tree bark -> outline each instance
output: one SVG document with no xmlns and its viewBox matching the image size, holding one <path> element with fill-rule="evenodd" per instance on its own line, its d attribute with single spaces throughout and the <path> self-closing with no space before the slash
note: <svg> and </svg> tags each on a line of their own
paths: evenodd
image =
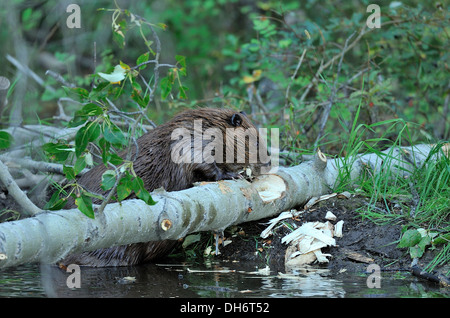
<svg viewBox="0 0 450 318">
<path fill-rule="evenodd" d="M 7 94 L 10 87 L 10 82 L 7 77 L 0 76 L 0 119 L 2 114 L 2 113 L 7 104 Z"/>
<path fill-rule="evenodd" d="M 245 180 L 230 180 L 208 183 L 201 183 L 192 188 L 175 192 L 169 192 L 159 189 L 151 194 L 157 205 L 149 206 L 142 201 L 134 199 L 108 204 L 102 214 L 97 213 L 95 219 L 89 219 L 76 209 L 53 212 L 44 212 L 27 219 L 0 224 L 0 268 L 33 262 L 53 263 L 70 254 L 123 244 L 181 238 L 191 233 L 201 231 L 222 230 L 231 225 L 260 219 L 273 216 L 279 213 L 305 204 L 310 198 L 329 193 L 338 179 L 339 167 L 343 166 L 342 159 L 329 160 L 319 151 L 313 160 L 290 168 L 280 168 L 271 174 L 259 176 L 251 183 Z M 418 146 L 389 149 L 383 153 L 389 154 L 390 166 L 394 176 L 403 176 L 423 165 L 433 147 L 432 145 L 416 145 Z M 382 163 L 388 159 L 371 154 L 355 157 L 350 166 L 350 176 L 353 181 L 369 166 L 375 174 L 383 168 Z M 443 152 L 437 151 L 430 160 L 435 160 Z M 441 148 L 446 149 L 448 157 L 448 144 Z"/>
</svg>

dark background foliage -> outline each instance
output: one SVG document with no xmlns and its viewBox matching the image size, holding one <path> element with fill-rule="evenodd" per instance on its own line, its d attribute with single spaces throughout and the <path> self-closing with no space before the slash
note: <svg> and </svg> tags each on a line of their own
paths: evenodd
<svg viewBox="0 0 450 318">
<path fill-rule="evenodd" d="M 167 29 L 157 29 L 162 45 L 162 62 L 174 63 L 176 55 L 186 56 L 187 76 L 183 79 L 188 98 L 157 98 L 148 108 L 149 117 L 160 123 L 182 107 L 192 107 L 197 104 L 232 107 L 252 113 L 260 126 L 282 128 L 282 145 L 290 149 L 311 149 L 319 136 L 318 142 L 330 153 L 338 153 L 352 124 L 357 108 L 361 107 L 359 122 L 367 124 L 399 118 L 410 126 L 410 142 L 432 141 L 449 138 L 448 96 L 449 92 L 449 8 L 441 1 L 379 1 L 381 12 L 381 28 L 371 30 L 365 27 L 368 16 L 367 7 L 372 1 L 293 1 L 197 0 L 175 1 L 151 1 L 117 1 L 118 5 L 154 23 L 164 23 Z M 59 73 L 68 81 L 82 87 L 88 87 L 91 81 L 89 74 L 108 71 L 120 61 L 132 64 L 146 49 L 136 32 L 128 33 L 124 49 L 120 48 L 114 41 L 111 26 L 111 14 L 98 8 L 115 8 L 113 1 L 76 1 L 81 6 L 81 29 L 66 28 L 67 6 L 75 1 L 42 1 L 8 0 L 3 4 L 0 14 L 0 52 L 3 62 L 0 66 L 0 75 L 10 78 L 14 85 L 8 108 L 2 111 L 1 123 L 6 125 L 13 119 L 14 108 L 22 104 L 23 123 L 51 123 L 56 111 L 56 99 L 66 96 L 60 84 L 44 73 L 49 69 Z M 43 86 L 23 75 L 5 58 L 7 54 L 13 56 L 44 80 Z M 385 135 L 387 128 L 382 125 L 367 136 L 393 139 L 399 131 L 395 129 Z M 330 100 L 332 105 L 323 133 L 319 131 L 323 113 Z M 351 47 L 340 62 L 339 54 L 344 52 L 346 40 Z M 305 56 L 298 70 L 299 59 L 306 48 Z"/>
</svg>

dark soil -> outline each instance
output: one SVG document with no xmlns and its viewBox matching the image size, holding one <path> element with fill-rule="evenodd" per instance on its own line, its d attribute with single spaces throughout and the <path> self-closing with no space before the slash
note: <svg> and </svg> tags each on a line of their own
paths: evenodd
<svg viewBox="0 0 450 318">
<path fill-rule="evenodd" d="M 375 263 L 385 270 L 409 270 L 411 259 L 406 248 L 396 248 L 397 244 L 401 234 L 402 224 L 378 225 L 367 219 L 363 219 L 356 209 L 365 205 L 366 199 L 361 197 L 355 197 L 348 199 L 341 199 L 336 197 L 318 203 L 301 216 L 300 220 L 286 219 L 290 223 L 299 226 L 304 222 L 310 222 L 315 221 L 326 222 L 325 217 L 327 211 L 331 211 L 338 218 L 333 224 L 340 220 L 344 220 L 343 237 L 335 238 L 337 246 L 324 248 L 321 252 L 333 255 L 328 263 L 311 265 L 330 269 L 333 274 L 343 270 L 354 272 L 365 272 L 369 263 Z M 292 231 L 285 226 L 275 227 L 273 235 L 264 240 L 260 238 L 260 234 L 267 226 L 268 219 L 239 225 L 241 226 L 240 234 L 231 236 L 232 243 L 221 248 L 221 257 L 226 260 L 235 261 L 250 261 L 268 264 L 272 270 L 285 272 L 284 260 L 287 244 L 282 243 L 281 238 Z M 370 258 L 374 261 L 356 261 L 354 255 Z M 239 229 L 235 232 L 239 233 Z"/>
</svg>

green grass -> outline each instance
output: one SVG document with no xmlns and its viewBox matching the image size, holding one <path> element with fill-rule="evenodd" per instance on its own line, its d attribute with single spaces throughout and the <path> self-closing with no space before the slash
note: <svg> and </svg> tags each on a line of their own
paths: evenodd
<svg viewBox="0 0 450 318">
<path fill-rule="evenodd" d="M 440 155 L 440 159 L 436 161 L 428 160 L 425 166 L 415 172 L 415 176 L 418 184 L 416 185 L 420 199 L 417 209 L 416 218 L 417 222 L 422 223 L 426 222 L 432 227 L 439 227 L 449 225 L 450 211 L 450 159 L 444 156 L 440 149 L 441 143 L 434 148 L 432 155 L 436 153 Z"/>
<path fill-rule="evenodd" d="M 406 225 L 404 229 L 411 228 L 423 228 L 440 234 L 439 244 L 433 243 L 426 247 L 435 249 L 435 256 L 425 269 L 431 271 L 436 267 L 447 264 L 450 260 L 450 159 L 443 154 L 442 148 L 444 142 L 437 143 L 422 166 L 412 171 L 404 171 L 405 168 L 395 169 L 393 151 L 400 146 L 412 144 L 409 128 L 412 124 L 400 119 L 389 120 L 369 125 L 362 124 L 357 125 L 359 110 L 355 117 L 352 128 L 343 147 L 341 158 L 338 162 L 338 166 L 340 173 L 334 191 L 338 192 L 346 190 L 356 191 L 360 194 L 369 198 L 369 204 L 358 210 L 362 218 L 366 218 L 377 224 L 390 224 L 400 222 Z M 364 167 L 363 172 L 356 179 L 352 174 L 352 166 L 357 163 L 358 156 L 374 152 L 382 160 L 381 169 L 374 171 L 372 167 Z M 388 136 L 396 136 L 396 140 L 390 141 Z M 378 138 L 369 137 L 381 132 Z M 385 149 L 390 149 L 385 153 L 381 152 Z"/>
</svg>

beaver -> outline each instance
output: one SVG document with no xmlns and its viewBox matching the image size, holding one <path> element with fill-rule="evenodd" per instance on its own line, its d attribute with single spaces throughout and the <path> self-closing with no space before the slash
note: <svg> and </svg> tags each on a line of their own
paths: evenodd
<svg viewBox="0 0 450 318">
<path fill-rule="evenodd" d="M 263 162 L 261 156 L 255 156 L 259 149 L 267 157 L 267 150 L 264 143 L 260 143 L 260 137 L 255 127 L 244 112 L 238 112 L 230 109 L 198 108 L 184 111 L 180 113 L 167 122 L 159 126 L 138 138 L 132 150 L 133 166 L 135 173 L 143 180 L 144 186 L 149 192 L 161 187 L 168 191 L 176 191 L 192 187 L 194 183 L 202 181 L 215 181 L 242 177 L 242 171 L 250 168 L 252 175 L 260 174 L 263 166 L 267 166 L 268 162 Z M 61 261 L 60 265 L 76 264 L 96 267 L 111 266 L 125 266 L 146 263 L 169 254 L 178 243 L 173 240 L 165 240 L 130 244 L 99 249 L 94 251 L 70 255 Z M 97 165 L 77 181 L 87 189 L 95 193 L 106 193 L 101 188 L 101 177 L 107 168 L 103 165 Z M 126 155 L 126 149 L 119 154 L 123 159 Z M 135 194 L 131 194 L 128 198 L 135 198 Z M 214 141 L 216 147 L 211 147 Z M 73 202 L 68 204 L 75 207 Z M 241 146 L 245 146 L 245 150 L 242 150 Z"/>
</svg>

